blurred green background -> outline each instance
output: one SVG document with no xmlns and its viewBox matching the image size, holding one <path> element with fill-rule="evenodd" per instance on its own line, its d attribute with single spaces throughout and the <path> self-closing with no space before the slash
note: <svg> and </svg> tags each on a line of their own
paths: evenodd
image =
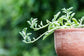
<svg viewBox="0 0 84 56">
<path fill-rule="evenodd" d="M 23 40 L 22 35 L 21 37 L 19 33 L 24 27 L 28 27 L 28 33 L 29 31 L 33 33 L 32 37 L 33 36 L 37 36 L 36 37 L 40 35 L 42 33 L 48 29 L 45 29 L 35 32 L 31 29 L 30 30 L 28 23 L 27 25 L 27 20 L 30 20 L 31 17 L 38 18 L 39 22 L 40 21 L 42 20 L 44 23 L 45 25 L 45 21 L 46 19 L 51 20 L 53 18 L 53 14 L 54 15 L 63 8 L 66 7 L 64 8 L 74 7 L 74 10 L 73 11 L 77 13 L 75 17 L 78 19 L 80 19 L 81 16 L 84 16 L 84 0 L 0 0 L 0 56 L 56 56 L 56 54 L 54 46 L 54 40 L 53 36 L 54 38 L 53 34 L 47 38 L 43 41 L 41 39 L 38 41 L 32 44 L 26 44 L 22 42 L 22 38 Z"/>
</svg>

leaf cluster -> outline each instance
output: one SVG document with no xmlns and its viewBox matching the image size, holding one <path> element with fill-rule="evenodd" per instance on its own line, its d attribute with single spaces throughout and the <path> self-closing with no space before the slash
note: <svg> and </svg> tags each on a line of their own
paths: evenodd
<svg viewBox="0 0 84 56">
<path fill-rule="evenodd" d="M 38 20 L 37 22 L 37 18 L 31 18 L 31 20 L 30 21 L 26 21 L 29 23 L 30 27 L 31 28 L 35 30 L 36 31 L 42 29 L 46 27 L 48 27 L 48 31 L 45 32 L 41 35 L 35 39 L 36 38 L 31 39 L 29 35 L 33 34 L 31 33 L 26 33 L 27 28 L 24 28 L 22 32 L 20 32 L 20 33 L 24 39 L 23 41 L 26 43 L 32 43 L 36 41 L 42 37 L 43 37 L 43 40 L 55 31 L 55 30 L 60 29 L 73 28 L 77 28 L 84 27 L 83 23 L 82 25 L 84 19 L 84 15 L 78 22 L 76 19 L 77 18 L 74 18 L 75 13 L 73 13 L 72 9 L 74 8 L 72 7 L 71 7 L 67 9 L 63 8 L 62 11 L 63 12 L 58 12 L 55 16 L 54 14 L 54 19 L 53 17 L 52 21 L 46 20 L 47 24 L 45 25 L 44 26 L 42 21 L 41 20 L 40 25 L 37 24 Z M 61 13 L 65 13 L 64 14 L 60 16 Z"/>
</svg>

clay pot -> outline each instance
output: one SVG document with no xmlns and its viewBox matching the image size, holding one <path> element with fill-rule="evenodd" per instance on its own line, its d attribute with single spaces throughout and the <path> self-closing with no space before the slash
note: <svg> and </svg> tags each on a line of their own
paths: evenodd
<svg viewBox="0 0 84 56">
<path fill-rule="evenodd" d="M 54 32 L 54 37 L 55 45 L 55 49 L 58 56 L 84 56 L 84 28 L 74 28 L 72 29 L 59 29 Z"/>
</svg>

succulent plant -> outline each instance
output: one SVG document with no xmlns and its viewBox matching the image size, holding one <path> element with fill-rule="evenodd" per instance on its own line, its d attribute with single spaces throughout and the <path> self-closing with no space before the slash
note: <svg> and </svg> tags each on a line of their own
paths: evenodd
<svg viewBox="0 0 84 56">
<path fill-rule="evenodd" d="M 38 20 L 37 22 L 37 18 L 31 18 L 31 20 L 30 21 L 26 21 L 29 23 L 30 27 L 31 28 L 35 31 L 48 27 L 48 31 L 44 32 L 43 34 L 36 38 L 35 37 L 31 38 L 30 35 L 33 33 L 28 33 L 26 32 L 27 28 L 25 28 L 22 30 L 23 31 L 19 33 L 22 35 L 22 36 L 24 40 L 23 41 L 23 42 L 28 43 L 32 43 L 38 40 L 42 37 L 43 37 L 43 40 L 55 31 L 55 30 L 60 29 L 73 28 L 80 28 L 84 27 L 83 23 L 84 17 L 84 15 L 78 22 L 76 18 L 74 18 L 75 13 L 73 13 L 72 9 L 74 8 L 72 7 L 71 7 L 67 9 L 63 8 L 62 11 L 61 13 L 61 11 L 59 12 L 55 15 L 54 14 L 54 19 L 53 17 L 52 21 L 46 20 L 47 24 L 45 25 L 44 26 L 42 21 L 41 20 L 40 25 L 37 24 Z M 64 15 L 59 15 L 62 13 Z"/>
</svg>

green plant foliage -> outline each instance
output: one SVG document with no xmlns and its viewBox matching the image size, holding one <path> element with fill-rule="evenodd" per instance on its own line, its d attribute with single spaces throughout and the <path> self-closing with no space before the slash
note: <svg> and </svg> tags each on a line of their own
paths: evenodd
<svg viewBox="0 0 84 56">
<path fill-rule="evenodd" d="M 43 38 L 45 39 L 45 38 L 48 40 L 40 41 L 42 40 L 40 40 L 32 44 L 24 44 L 26 43 L 22 42 L 22 38 L 20 34 L 17 32 L 19 32 L 25 27 L 27 27 L 27 31 L 25 32 L 30 32 L 33 34 L 31 35 L 27 35 L 31 37 L 32 37 L 33 40 L 33 36 L 37 36 L 36 37 L 38 36 L 47 30 L 47 29 L 47 27 L 43 27 L 44 26 L 46 25 L 47 26 L 46 23 L 47 21 L 47 23 L 52 22 L 52 20 L 53 16 L 51 16 L 55 14 L 60 10 L 62 9 L 60 8 L 65 8 L 74 7 L 73 10 L 74 12 L 75 10 L 76 14 L 75 16 L 77 20 L 80 20 L 80 17 L 84 16 L 84 0 L 0 0 L 0 56 L 24 56 L 22 55 L 27 56 L 25 55 L 30 56 L 31 56 L 33 52 L 33 48 L 36 47 L 38 47 L 35 49 L 37 49 L 40 56 L 56 56 L 55 49 L 54 50 L 54 45 L 53 41 L 54 41 L 52 37 L 54 36 L 52 35 L 48 36 L 48 38 L 45 37 L 48 35 L 46 34 L 47 35 Z M 34 26 L 34 29 L 37 29 L 35 30 L 39 29 L 39 31 L 34 32 L 29 26 L 30 25 L 26 23 L 29 23 L 25 21 L 30 20 L 31 17 L 38 18 L 37 20 L 38 20 L 37 24 L 38 24 L 37 27 Z M 39 27 L 38 25 L 42 25 L 40 23 L 42 20 L 43 26 L 42 26 L 43 28 L 40 31 Z M 60 12 L 58 13 L 59 17 L 61 15 Z M 53 28 L 50 27 L 48 30 Z M 27 53 L 28 51 L 29 55 Z M 49 25 L 51 26 L 53 25 Z M 46 29 L 43 29 L 44 28 Z"/>
<path fill-rule="evenodd" d="M 35 39 L 34 37 L 33 40 L 30 37 L 29 35 L 31 35 L 32 33 L 26 33 L 27 28 L 24 28 L 23 31 L 19 33 L 22 35 L 23 38 L 25 39 L 23 40 L 25 43 L 32 43 L 38 40 L 39 39 L 43 36 L 43 41 L 46 37 L 48 37 L 49 35 L 52 34 L 54 31 L 58 29 L 65 29 L 65 28 L 79 28 L 79 27 L 81 28 L 81 27 L 84 27 L 84 25 L 82 23 L 84 19 L 84 17 L 81 18 L 80 22 L 77 21 L 76 18 L 73 17 L 75 15 L 75 13 L 73 13 L 72 9 L 73 9 L 73 7 L 70 7 L 70 8 L 66 9 L 65 8 L 62 9 L 63 14 L 64 13 L 64 15 L 62 15 L 59 17 L 59 15 L 61 12 L 59 12 L 56 15 L 54 15 L 54 17 L 51 22 L 49 20 L 47 20 L 48 21 L 46 25 L 43 25 L 42 21 L 40 22 L 40 25 L 37 25 L 37 19 L 33 19 L 32 17 L 30 21 L 27 22 L 30 24 L 30 28 L 34 29 L 34 30 L 38 30 L 44 28 L 48 26 L 48 31 L 45 32 L 45 33 L 44 33 Z M 59 17 L 59 18 L 58 17 Z"/>
</svg>

